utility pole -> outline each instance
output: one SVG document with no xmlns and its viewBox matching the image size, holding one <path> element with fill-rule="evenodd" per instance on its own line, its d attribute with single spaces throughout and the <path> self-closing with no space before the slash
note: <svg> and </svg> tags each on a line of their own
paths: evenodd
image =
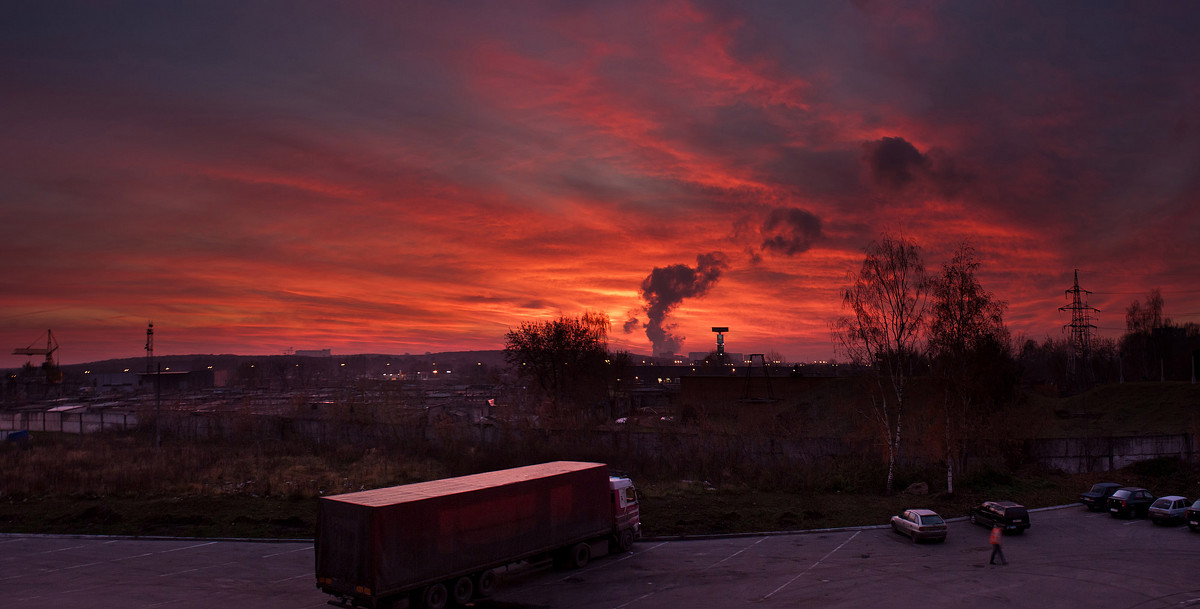
<svg viewBox="0 0 1200 609">
<path fill-rule="evenodd" d="M 1071 300 L 1071 304 L 1061 307 L 1059 311 L 1070 311 L 1072 316 L 1071 322 L 1063 327 L 1069 336 L 1068 364 L 1073 374 L 1077 374 L 1079 364 L 1086 364 L 1090 351 L 1091 333 L 1096 327 L 1092 322 L 1092 314 L 1100 311 L 1087 305 L 1086 298 L 1091 292 L 1080 288 L 1078 278 L 1078 269 L 1075 269 L 1073 287 L 1066 290 L 1066 294 Z"/>
<path fill-rule="evenodd" d="M 148 325 L 146 332 L 146 341 L 145 345 L 146 357 L 146 374 L 149 375 L 153 369 L 152 365 L 153 355 L 153 334 L 154 334 L 152 320 Z"/>
<path fill-rule="evenodd" d="M 153 360 L 153 323 L 149 321 L 146 333 L 146 371 L 147 377 L 154 371 L 155 403 L 155 447 L 157 451 L 161 446 L 161 429 L 160 424 L 161 412 L 161 390 L 160 386 L 161 364 L 155 372 L 152 368 Z"/>
</svg>

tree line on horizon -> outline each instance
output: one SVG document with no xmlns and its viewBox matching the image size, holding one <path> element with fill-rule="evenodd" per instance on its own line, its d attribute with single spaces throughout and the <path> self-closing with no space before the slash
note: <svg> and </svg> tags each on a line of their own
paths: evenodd
<svg viewBox="0 0 1200 609">
<path fill-rule="evenodd" d="M 926 268 L 921 248 L 910 239 L 885 234 L 865 247 L 862 265 L 848 276 L 848 284 L 841 290 L 842 314 L 830 324 L 834 344 L 869 381 L 870 405 L 860 413 L 885 446 L 887 465 L 886 492 L 893 493 L 896 465 L 901 462 L 905 443 L 905 410 L 913 377 L 937 389 L 934 408 L 940 416 L 947 491 L 953 494 L 955 473 L 961 470 L 969 431 L 978 428 L 990 409 L 1005 408 L 1023 389 L 1059 396 L 1074 394 L 1096 385 L 1131 380 L 1188 380 L 1200 345 L 1200 325 L 1174 323 L 1164 315 L 1164 301 L 1158 288 L 1150 291 L 1145 301 L 1134 300 L 1126 310 L 1126 332 L 1119 340 L 1096 339 L 1085 345 L 1073 344 L 1067 339 L 1014 340 L 1003 318 L 1008 306 L 980 283 L 978 273 L 982 263 L 970 242 L 959 243 L 949 259 L 933 272 Z M 578 316 L 524 324 L 507 333 L 504 351 L 507 363 L 559 412 L 572 409 L 595 412 L 611 399 L 631 361 L 627 352 L 610 352 L 607 343 L 609 319 L 604 313 L 588 312 Z"/>
</svg>

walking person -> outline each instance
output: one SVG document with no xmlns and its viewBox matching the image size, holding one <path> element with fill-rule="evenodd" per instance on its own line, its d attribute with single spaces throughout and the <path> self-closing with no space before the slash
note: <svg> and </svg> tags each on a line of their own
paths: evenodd
<svg viewBox="0 0 1200 609">
<path fill-rule="evenodd" d="M 998 556 L 1002 565 L 1007 565 L 1007 561 L 1002 550 L 1002 537 L 1003 529 L 999 526 L 994 526 L 990 535 L 990 542 L 992 546 L 992 553 L 988 564 L 995 564 L 995 560 Z"/>
</svg>

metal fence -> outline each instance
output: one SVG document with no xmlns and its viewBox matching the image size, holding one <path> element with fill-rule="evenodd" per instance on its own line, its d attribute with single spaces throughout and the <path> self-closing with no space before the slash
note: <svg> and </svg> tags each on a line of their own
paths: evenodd
<svg viewBox="0 0 1200 609">
<path fill-rule="evenodd" d="M 712 461 L 753 466 L 818 464 L 828 459 L 877 453 L 879 449 L 867 442 L 836 438 L 789 438 L 731 433 L 705 434 L 674 431 L 552 430 L 516 426 L 440 425 L 421 422 L 344 421 L 237 412 L 208 413 L 169 411 L 159 417 L 157 424 L 163 432 L 188 440 L 227 438 L 296 439 L 318 443 L 342 443 L 364 445 L 389 445 L 450 444 L 462 446 L 538 446 L 587 455 L 617 454 L 638 459 L 660 459 L 666 454 L 696 462 Z M 1033 463 L 1071 473 L 1117 470 L 1138 461 L 1164 457 L 1179 458 L 1189 463 L 1200 460 L 1200 442 L 1192 433 L 1152 436 L 1031 439 L 1006 442 L 1004 446 L 974 447 L 975 461 L 989 460 L 1001 455 L 1016 462 Z M 37 412 L 0 413 L 0 432 L 29 431 L 33 432 L 90 433 L 126 430 L 155 423 L 153 413 L 141 419 L 133 412 Z"/>
<path fill-rule="evenodd" d="M 32 431 L 74 433 L 92 433 L 104 431 L 132 430 L 138 426 L 137 413 L 117 412 L 75 413 L 69 412 L 41 411 L 36 412 L 0 413 L 0 431 Z"/>
</svg>

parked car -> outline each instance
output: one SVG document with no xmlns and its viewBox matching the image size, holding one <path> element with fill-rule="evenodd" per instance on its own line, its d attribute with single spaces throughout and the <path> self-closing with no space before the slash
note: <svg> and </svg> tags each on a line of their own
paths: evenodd
<svg viewBox="0 0 1200 609">
<path fill-rule="evenodd" d="M 1183 520 L 1187 509 L 1191 504 L 1186 497 L 1172 495 L 1157 498 L 1148 510 L 1148 515 L 1151 521 L 1156 525 L 1163 524 L 1174 524 Z"/>
<path fill-rule="evenodd" d="M 1189 529 L 1194 532 L 1200 531 L 1200 498 L 1185 511 L 1185 521 L 1188 525 Z"/>
<path fill-rule="evenodd" d="M 922 540 L 944 541 L 947 533 L 947 525 L 943 518 L 935 512 L 927 509 L 911 509 L 891 518 L 891 526 L 896 532 L 909 536 L 915 542 Z"/>
<path fill-rule="evenodd" d="M 1139 515 L 1143 517 L 1147 516 L 1151 504 L 1155 501 L 1156 497 L 1147 490 L 1139 487 L 1122 487 L 1114 492 L 1108 499 L 1109 514 L 1115 517 L 1131 518 Z"/>
<path fill-rule="evenodd" d="M 1079 501 L 1091 511 L 1100 511 L 1107 509 L 1107 498 L 1124 485 L 1113 482 L 1101 482 L 1092 486 L 1090 490 L 1079 495 Z"/>
<path fill-rule="evenodd" d="M 986 501 L 980 505 L 973 507 L 969 510 L 969 519 L 971 523 L 978 524 L 990 528 L 998 525 L 1002 527 L 1006 533 L 1020 533 L 1029 528 L 1031 524 L 1027 508 L 1020 504 L 1010 501 Z"/>
</svg>

